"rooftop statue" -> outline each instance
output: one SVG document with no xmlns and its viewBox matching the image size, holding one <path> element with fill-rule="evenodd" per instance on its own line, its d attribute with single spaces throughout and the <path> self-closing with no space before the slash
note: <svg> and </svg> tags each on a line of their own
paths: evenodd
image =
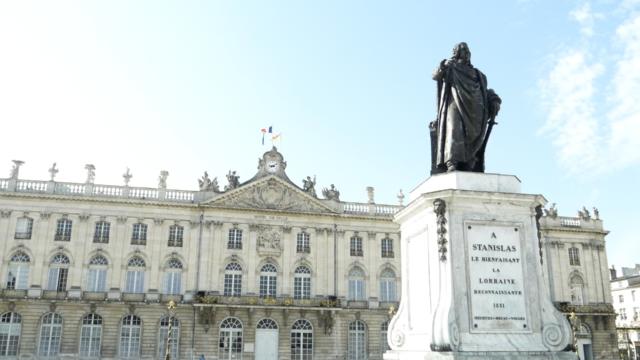
<svg viewBox="0 0 640 360">
<path fill-rule="evenodd" d="M 340 193 L 336 188 L 334 184 L 331 184 L 329 189 L 325 188 L 324 188 L 322 192 L 325 198 L 326 199 L 331 200 L 340 201 L 339 197 Z"/>
<path fill-rule="evenodd" d="M 205 171 L 204 174 L 201 179 L 198 179 L 199 186 L 199 190 L 202 191 L 208 191 L 219 192 L 219 187 L 217 179 L 217 177 L 210 179 L 207 171 Z"/>
<path fill-rule="evenodd" d="M 317 196 L 315 189 L 316 179 L 315 174 L 313 178 L 313 179 L 309 176 L 302 180 L 303 182 L 303 190 L 307 193 L 314 197 L 318 197 Z"/>
<path fill-rule="evenodd" d="M 225 187 L 225 191 L 234 189 L 238 187 L 239 185 L 239 175 L 236 175 L 236 171 L 232 171 L 230 170 L 226 177 L 228 181 L 228 185 L 226 186 Z"/>
<path fill-rule="evenodd" d="M 433 72 L 433 78 L 437 83 L 438 107 L 436 120 L 430 123 L 432 165 L 431 174 L 454 171 L 484 172 L 484 153 L 488 139 L 501 105 L 501 99 L 492 89 L 488 89 L 486 76 L 470 63 L 471 53 L 466 43 L 462 42 L 454 46 L 452 58 L 441 60 L 439 67 Z"/>
</svg>

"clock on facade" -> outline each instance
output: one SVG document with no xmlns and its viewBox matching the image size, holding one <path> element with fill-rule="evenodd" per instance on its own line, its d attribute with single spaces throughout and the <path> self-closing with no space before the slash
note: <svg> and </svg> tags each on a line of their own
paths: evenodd
<svg viewBox="0 0 640 360">
<path fill-rule="evenodd" d="M 271 173 L 275 173 L 278 169 L 279 165 L 277 161 L 271 160 L 269 161 L 267 161 L 267 168 L 266 170 Z"/>
</svg>

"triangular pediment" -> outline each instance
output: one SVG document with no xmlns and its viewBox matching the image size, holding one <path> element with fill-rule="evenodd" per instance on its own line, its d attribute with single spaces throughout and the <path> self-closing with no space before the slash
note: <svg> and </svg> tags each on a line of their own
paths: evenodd
<svg viewBox="0 0 640 360">
<path fill-rule="evenodd" d="M 294 185 L 289 183 L 274 175 L 271 175 L 258 180 L 243 184 L 238 188 L 229 191 L 209 202 L 202 204 L 215 207 L 256 209 L 320 213 L 335 213 L 335 210 L 318 199 L 306 193 Z"/>
</svg>

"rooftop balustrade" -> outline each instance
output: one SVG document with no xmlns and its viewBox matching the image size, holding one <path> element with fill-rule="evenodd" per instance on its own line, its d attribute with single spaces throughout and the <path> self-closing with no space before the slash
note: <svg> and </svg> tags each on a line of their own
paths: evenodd
<svg viewBox="0 0 640 360">
<path fill-rule="evenodd" d="M 113 199 L 155 201 L 169 203 L 198 203 L 204 201 L 210 201 L 223 194 L 211 192 L 156 188 L 123 186 L 86 183 L 78 183 L 19 179 L 9 178 L 0 180 L 0 193 L 38 194 L 103 199 Z M 339 202 L 337 207 L 329 205 L 340 213 L 359 216 L 393 217 L 403 206 L 352 202 Z M 318 199 L 323 202 L 329 200 Z"/>
</svg>

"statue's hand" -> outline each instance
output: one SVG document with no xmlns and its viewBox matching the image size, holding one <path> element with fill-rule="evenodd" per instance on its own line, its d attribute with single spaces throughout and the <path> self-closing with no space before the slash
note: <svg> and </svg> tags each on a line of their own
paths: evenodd
<svg viewBox="0 0 640 360">
<path fill-rule="evenodd" d="M 500 109 L 501 103 L 502 102 L 496 101 L 492 101 L 490 105 L 490 113 L 491 117 L 496 117 Z"/>
</svg>

